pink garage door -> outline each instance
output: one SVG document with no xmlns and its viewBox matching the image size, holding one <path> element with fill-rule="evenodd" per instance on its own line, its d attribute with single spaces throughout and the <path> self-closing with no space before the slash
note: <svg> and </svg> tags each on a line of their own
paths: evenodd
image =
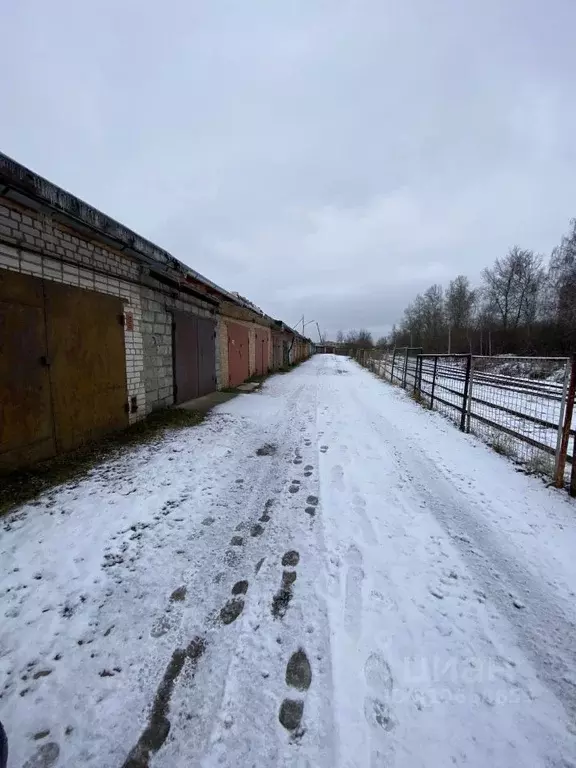
<svg viewBox="0 0 576 768">
<path fill-rule="evenodd" d="M 255 357 L 256 375 L 264 375 L 268 372 L 269 362 L 268 333 L 261 330 L 255 330 Z"/>
<path fill-rule="evenodd" d="M 228 347 L 228 386 L 234 387 L 238 386 L 249 378 L 249 336 L 247 328 L 235 323 L 227 323 Z"/>
</svg>

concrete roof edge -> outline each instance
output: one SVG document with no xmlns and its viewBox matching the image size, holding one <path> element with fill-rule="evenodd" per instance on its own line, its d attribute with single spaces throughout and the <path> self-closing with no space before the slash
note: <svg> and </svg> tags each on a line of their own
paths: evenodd
<svg viewBox="0 0 576 768">
<path fill-rule="evenodd" d="M 3 187 L 56 212 L 74 229 L 74 224 L 83 226 L 119 245 L 121 250 L 127 249 L 135 256 L 147 264 L 151 263 L 174 269 L 185 277 L 188 276 L 235 302 L 233 295 L 185 264 L 168 252 L 82 200 L 27 168 L 0 151 L 0 194 Z"/>
<path fill-rule="evenodd" d="M 177 259 L 168 252 L 67 191 L 51 182 L 0 152 L 0 196 L 10 191 L 16 193 L 16 201 L 20 198 L 33 202 L 41 208 L 53 211 L 73 229 L 80 229 L 82 234 L 87 229 L 107 242 L 111 242 L 149 266 L 154 265 L 171 268 L 180 273 L 184 279 L 190 279 L 201 284 L 224 299 L 258 314 L 266 321 L 271 323 L 281 323 L 285 329 L 303 339 L 305 338 L 282 322 L 274 320 L 249 300 L 236 293 L 228 291 Z"/>
</svg>

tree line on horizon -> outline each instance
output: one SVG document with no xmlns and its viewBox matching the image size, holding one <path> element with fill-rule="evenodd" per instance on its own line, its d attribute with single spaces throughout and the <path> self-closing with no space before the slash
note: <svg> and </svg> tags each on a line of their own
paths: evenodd
<svg viewBox="0 0 576 768">
<path fill-rule="evenodd" d="M 375 341 L 368 330 L 338 331 L 336 341 L 357 348 L 388 348 L 398 346 L 420 347 L 427 353 L 517 354 L 566 355 L 576 351 L 576 219 L 571 219 L 569 229 L 547 259 L 542 255 L 516 245 L 482 271 L 480 284 L 474 287 L 467 276 L 462 274 L 451 280 L 447 288 L 435 283 L 414 298 L 405 309 L 401 320 L 388 334 Z"/>
</svg>

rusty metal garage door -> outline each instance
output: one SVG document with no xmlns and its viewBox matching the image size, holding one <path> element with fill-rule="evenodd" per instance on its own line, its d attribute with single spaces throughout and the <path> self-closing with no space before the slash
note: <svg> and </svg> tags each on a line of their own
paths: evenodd
<svg viewBox="0 0 576 768">
<path fill-rule="evenodd" d="M 123 304 L 119 298 L 48 281 L 44 281 L 48 349 L 57 452 L 65 451 L 128 425 L 125 342 L 122 322 Z"/>
<path fill-rule="evenodd" d="M 68 450 L 128 424 L 124 335 L 121 319 L 123 307 L 120 299 L 0 269 L 0 469 L 15 469 Z"/>
<path fill-rule="evenodd" d="M 235 387 L 246 381 L 249 377 L 249 333 L 247 327 L 234 323 L 227 323 L 228 349 L 228 386 Z"/>
<path fill-rule="evenodd" d="M 198 330 L 197 317 L 188 313 L 175 311 L 173 317 L 173 341 L 174 395 L 175 403 L 181 403 L 198 397 Z"/>
<path fill-rule="evenodd" d="M 43 284 L 41 280 L 0 269 L 0 469 L 14 469 L 54 455 L 56 451 L 52 413 L 45 324 Z"/>
<path fill-rule="evenodd" d="M 268 332 L 263 333 L 262 351 L 263 365 L 263 374 L 267 374 L 270 369 L 270 336 Z"/>
<path fill-rule="evenodd" d="M 283 342 L 281 334 L 272 333 L 273 347 L 273 358 L 272 367 L 276 370 L 280 369 L 284 365 L 283 358 Z"/>
<path fill-rule="evenodd" d="M 256 369 L 255 371 L 256 375 L 265 375 L 268 371 L 269 364 L 268 363 L 268 335 L 265 331 L 256 329 L 255 334 L 255 363 Z"/>
<path fill-rule="evenodd" d="M 182 403 L 216 390 L 215 355 L 215 322 L 209 319 L 198 317 L 189 313 L 177 311 L 174 313 L 173 334 L 174 374 L 175 402 Z"/>
<path fill-rule="evenodd" d="M 199 396 L 207 394 L 216 390 L 216 358 L 215 351 L 216 325 L 214 321 L 206 318 L 198 318 L 198 388 Z"/>
</svg>

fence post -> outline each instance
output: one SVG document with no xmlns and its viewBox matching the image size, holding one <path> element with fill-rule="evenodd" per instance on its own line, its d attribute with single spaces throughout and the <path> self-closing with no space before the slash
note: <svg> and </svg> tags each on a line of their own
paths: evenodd
<svg viewBox="0 0 576 768">
<path fill-rule="evenodd" d="M 419 364 L 418 383 L 418 390 L 420 397 L 422 394 L 422 375 L 423 365 L 422 348 L 421 351 L 418 356 L 419 356 L 420 366 Z"/>
<path fill-rule="evenodd" d="M 473 387 L 474 381 L 474 360 L 471 355 L 470 372 L 469 382 L 468 397 L 467 409 L 466 432 L 470 433 L 471 418 L 472 410 Z"/>
<path fill-rule="evenodd" d="M 408 357 L 408 348 L 406 348 L 405 351 L 405 359 L 403 377 L 402 386 L 405 390 L 406 389 L 407 379 Z"/>
<path fill-rule="evenodd" d="M 559 488 L 563 487 L 564 483 L 564 475 L 568 446 L 573 413 L 574 399 L 576 391 L 576 357 L 572 356 L 570 363 L 570 377 L 567 396 L 565 402 L 564 414 L 560 444 L 557 448 L 556 457 L 556 461 L 554 481 L 554 485 Z M 574 459 L 573 459 L 570 491 L 572 496 L 572 486 L 575 481 L 574 474 Z"/>
<path fill-rule="evenodd" d="M 434 364 L 432 380 L 431 396 L 430 405 L 430 409 L 433 410 L 434 402 L 434 396 L 437 370 L 438 358 L 437 354 L 434 359 Z"/>
<path fill-rule="evenodd" d="M 396 354 L 396 346 L 393 351 L 392 362 L 391 375 L 390 379 L 391 383 L 393 383 Z"/>
<path fill-rule="evenodd" d="M 569 491 L 571 497 L 576 497 L 576 447 L 574 447 L 573 452 L 570 484 Z"/>
<path fill-rule="evenodd" d="M 420 386 L 420 373 L 421 359 L 420 355 L 417 355 L 416 360 L 416 366 L 414 378 L 414 384 L 413 391 L 414 395 L 419 395 L 421 387 Z"/>
<path fill-rule="evenodd" d="M 468 397 L 470 377 L 471 365 L 471 361 L 472 355 L 467 355 L 467 360 L 465 378 L 462 409 L 460 425 L 460 430 L 464 433 L 466 430 L 466 417 L 468 402 Z"/>
</svg>

